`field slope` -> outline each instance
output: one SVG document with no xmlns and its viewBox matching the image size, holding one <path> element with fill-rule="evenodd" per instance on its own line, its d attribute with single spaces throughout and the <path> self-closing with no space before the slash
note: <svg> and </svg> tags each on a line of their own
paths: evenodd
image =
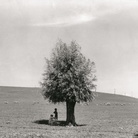
<svg viewBox="0 0 138 138">
<path fill-rule="evenodd" d="M 132 138 L 134 132 L 138 131 L 138 99 L 125 96 L 102 93 L 99 92 L 95 93 L 95 98 L 92 102 L 88 104 L 84 103 L 77 104 L 75 109 L 76 121 L 79 125 L 78 127 L 74 127 L 62 126 L 66 118 L 66 107 L 65 103 L 55 104 L 49 104 L 42 96 L 39 88 L 10 87 L 0 86 L 0 137 L 7 138 L 52 138 L 50 137 L 57 138 L 64 138 L 62 137 L 70 138 L 74 138 L 78 137 L 79 138 L 83 137 L 98 138 Z M 57 108 L 59 113 L 59 118 L 60 126 L 49 126 L 48 123 L 49 115 L 53 113 L 55 107 Z"/>
</svg>

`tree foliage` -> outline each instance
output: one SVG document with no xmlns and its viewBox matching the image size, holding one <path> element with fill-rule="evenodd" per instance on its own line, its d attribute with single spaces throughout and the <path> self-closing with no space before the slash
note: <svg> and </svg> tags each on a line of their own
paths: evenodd
<svg viewBox="0 0 138 138">
<path fill-rule="evenodd" d="M 93 95 L 92 91 L 95 87 L 96 86 L 92 83 L 96 80 L 95 73 L 95 63 L 90 61 L 90 60 L 85 58 L 81 52 L 81 49 L 79 45 L 74 41 L 73 41 L 68 45 L 60 40 L 56 45 L 52 52 L 50 59 L 46 59 L 46 65 L 47 65 L 43 75 L 43 82 L 41 82 L 42 88 L 42 93 L 45 98 L 49 99 L 49 101 L 55 103 L 60 102 L 64 102 L 68 101 L 73 102 L 87 102 L 92 100 L 93 99 Z"/>
</svg>

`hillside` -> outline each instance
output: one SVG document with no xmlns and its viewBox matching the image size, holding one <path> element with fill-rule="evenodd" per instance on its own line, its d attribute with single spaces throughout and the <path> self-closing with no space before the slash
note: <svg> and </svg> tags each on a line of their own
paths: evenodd
<svg viewBox="0 0 138 138">
<path fill-rule="evenodd" d="M 102 103 L 100 104 L 108 102 L 115 103 L 131 103 L 138 102 L 138 99 L 136 98 L 126 96 L 122 95 L 113 94 L 98 92 L 94 92 L 95 97 L 93 101 L 95 103 Z M 18 87 L 4 86 L 0 86 L 0 94 L 5 93 L 5 94 L 10 93 L 18 93 L 22 94 L 26 95 L 25 94 L 29 95 L 33 93 L 34 96 L 36 95 L 34 93 L 38 93 L 36 94 L 37 96 L 40 92 L 42 90 L 38 87 Z"/>
<path fill-rule="evenodd" d="M 5 86 L 0 86 L 0 92 L 17 92 L 30 91 L 37 91 L 41 89 L 37 87 L 19 87 Z"/>
<path fill-rule="evenodd" d="M 95 98 L 94 101 L 103 103 L 106 102 L 117 103 L 115 102 L 125 103 L 129 103 L 138 102 L 138 99 L 136 98 L 131 97 L 122 95 L 115 94 L 111 94 L 107 93 L 95 92 L 97 93 L 93 93 L 95 94 Z"/>
<path fill-rule="evenodd" d="M 138 125 L 138 99 L 133 98 L 125 96 L 111 94 L 103 93 L 98 92 L 94 93 L 96 95 L 94 100 L 89 104 L 82 103 L 80 104 L 76 104 L 75 110 L 75 114 L 76 122 L 80 125 L 77 127 L 63 127 L 62 125 L 56 126 L 49 126 L 47 122 L 48 122 L 49 117 L 53 112 L 55 107 L 58 109 L 59 117 L 59 123 L 65 122 L 66 118 L 66 103 L 60 104 L 49 104 L 43 97 L 40 92 L 40 88 L 9 87 L 0 86 L 0 125 L 0 137 L 13 138 L 30 138 L 28 137 L 37 138 L 52 138 L 50 137 L 57 138 L 64 138 L 66 135 L 66 138 L 71 138 L 69 137 L 75 138 L 80 137 L 78 138 L 88 137 L 88 138 L 92 137 L 97 138 L 101 137 L 106 138 L 113 138 L 132 137 L 133 133 L 137 131 Z"/>
</svg>

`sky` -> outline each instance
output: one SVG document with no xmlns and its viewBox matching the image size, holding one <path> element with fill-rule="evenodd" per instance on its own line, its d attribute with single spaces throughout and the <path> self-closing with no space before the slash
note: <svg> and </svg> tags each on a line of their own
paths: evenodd
<svg viewBox="0 0 138 138">
<path fill-rule="evenodd" d="M 39 83 L 42 79 L 42 73 L 44 72 L 45 64 L 44 57 L 49 58 L 52 51 L 59 39 L 69 44 L 74 39 L 81 47 L 82 52 L 85 56 L 95 62 L 97 71 L 96 74 L 98 79 L 96 83 L 97 85 L 97 91 L 126 95 L 136 97 L 138 98 L 138 53 L 138 1 L 136 0 L 71 0 L 69 1 L 61 0 L 0 0 L 0 86 L 12 86 L 35 87 L 40 86 Z"/>
</svg>

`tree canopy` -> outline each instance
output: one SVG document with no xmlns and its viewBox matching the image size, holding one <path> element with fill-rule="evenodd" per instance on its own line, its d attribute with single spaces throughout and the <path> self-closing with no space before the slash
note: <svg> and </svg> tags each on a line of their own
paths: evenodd
<svg viewBox="0 0 138 138">
<path fill-rule="evenodd" d="M 75 41 L 71 41 L 70 45 L 65 43 L 60 40 L 56 45 L 52 52 L 50 59 L 46 59 L 46 67 L 43 74 L 43 82 L 41 82 L 42 88 L 42 93 L 45 98 L 49 99 L 49 101 L 54 103 L 71 101 L 69 102 L 85 102 L 92 101 L 93 97 L 93 93 L 92 91 L 95 87 L 94 83 L 92 83 L 96 80 L 95 71 L 95 63 L 90 61 L 90 59 L 86 59 L 82 53 L 81 52 L 81 48 Z"/>
</svg>

